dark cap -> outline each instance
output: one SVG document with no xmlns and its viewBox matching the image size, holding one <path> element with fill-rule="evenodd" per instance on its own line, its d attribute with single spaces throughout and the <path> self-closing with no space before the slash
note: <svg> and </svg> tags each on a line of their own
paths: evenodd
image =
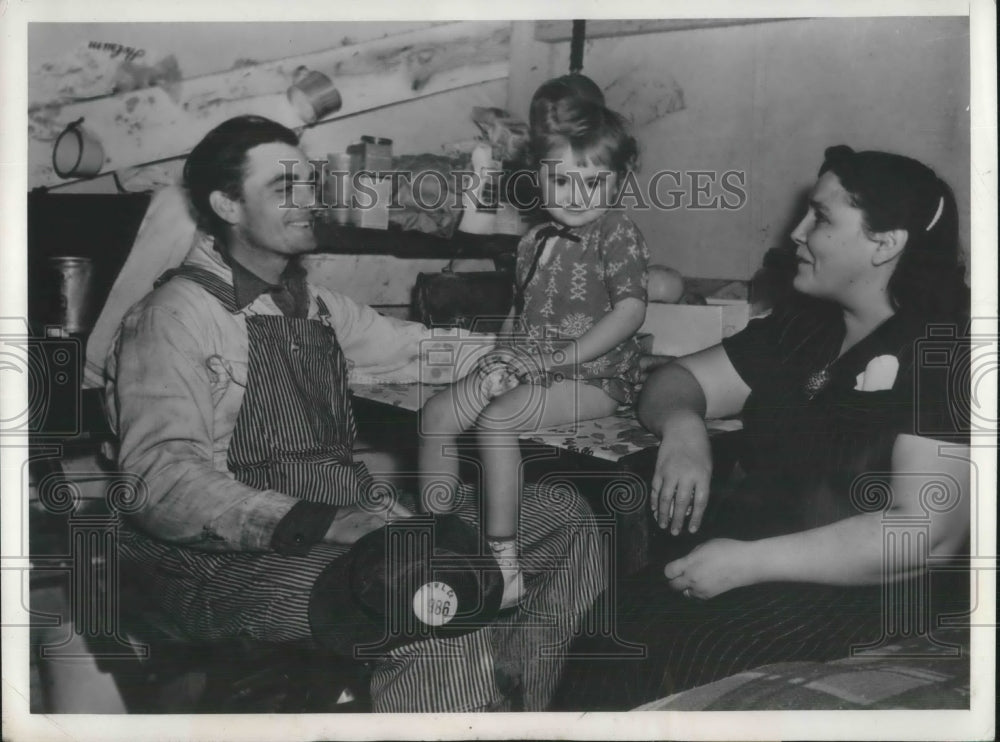
<svg viewBox="0 0 1000 742">
<path fill-rule="evenodd" d="M 440 516 L 421 516 L 398 521 L 364 536 L 346 554 L 329 565 L 316 580 L 310 597 L 309 618 L 315 641 L 338 652 L 361 659 L 378 657 L 403 644 L 432 638 L 460 636 L 488 625 L 498 614 L 504 581 L 492 553 L 477 529 L 453 515 Z"/>
</svg>

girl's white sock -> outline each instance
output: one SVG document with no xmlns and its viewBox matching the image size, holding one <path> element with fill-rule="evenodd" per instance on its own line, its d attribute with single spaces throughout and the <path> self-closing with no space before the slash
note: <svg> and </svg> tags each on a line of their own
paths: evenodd
<svg viewBox="0 0 1000 742">
<path fill-rule="evenodd" d="M 504 579 L 504 590 L 501 605 L 501 610 L 513 607 L 519 603 L 524 594 L 523 576 L 518 559 L 516 537 L 500 539 L 488 539 L 491 550 L 499 566 Z"/>
</svg>

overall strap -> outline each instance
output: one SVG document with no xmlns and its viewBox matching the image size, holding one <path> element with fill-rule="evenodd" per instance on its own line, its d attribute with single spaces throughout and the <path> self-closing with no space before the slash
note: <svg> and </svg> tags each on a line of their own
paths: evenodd
<svg viewBox="0 0 1000 742">
<path fill-rule="evenodd" d="M 241 309 L 237 306 L 234 288 L 223 279 L 207 270 L 193 266 L 183 265 L 178 268 L 166 271 L 156 280 L 154 287 L 158 287 L 175 277 L 181 277 L 192 281 L 199 285 L 218 300 L 229 312 L 236 313 Z"/>
</svg>

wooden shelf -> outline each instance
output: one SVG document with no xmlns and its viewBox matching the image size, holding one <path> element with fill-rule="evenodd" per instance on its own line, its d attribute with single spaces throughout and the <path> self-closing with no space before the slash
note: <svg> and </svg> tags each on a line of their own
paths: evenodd
<svg viewBox="0 0 1000 742">
<path fill-rule="evenodd" d="M 501 234 L 475 235 L 456 231 L 450 239 L 417 231 L 366 229 L 326 222 L 318 222 L 315 229 L 318 246 L 316 252 L 321 254 L 390 255 L 398 257 L 454 259 L 465 258 L 482 258 L 494 260 L 499 269 L 512 269 L 519 237 Z"/>
</svg>

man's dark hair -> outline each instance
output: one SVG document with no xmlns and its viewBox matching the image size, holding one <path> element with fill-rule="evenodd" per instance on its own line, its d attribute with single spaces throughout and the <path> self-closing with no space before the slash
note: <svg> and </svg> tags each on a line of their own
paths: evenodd
<svg viewBox="0 0 1000 742">
<path fill-rule="evenodd" d="M 234 199 L 241 198 L 247 152 L 257 146 L 275 142 L 298 146 L 300 138 L 291 129 L 264 117 L 253 115 L 244 115 L 229 119 L 213 129 L 196 145 L 187 158 L 183 170 L 183 182 L 199 228 L 218 237 L 225 223 L 212 208 L 208 197 L 214 191 L 220 191 Z"/>
</svg>

